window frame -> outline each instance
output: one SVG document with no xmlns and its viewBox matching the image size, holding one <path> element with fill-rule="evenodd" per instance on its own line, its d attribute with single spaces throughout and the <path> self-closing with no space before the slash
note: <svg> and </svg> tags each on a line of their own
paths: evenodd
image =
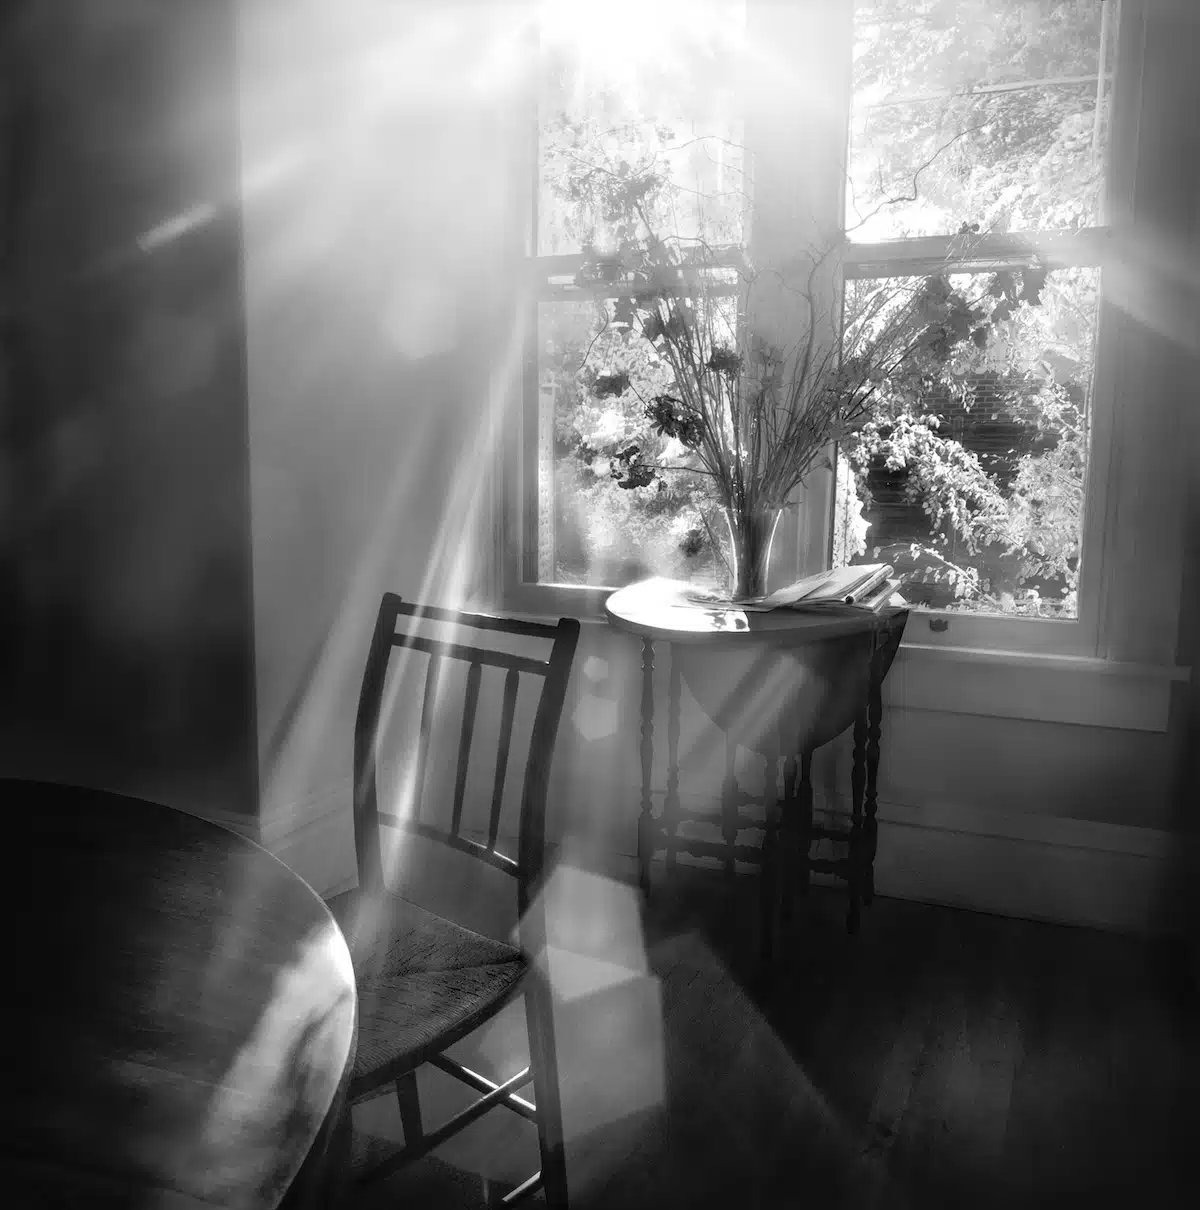
<svg viewBox="0 0 1200 1210">
<path fill-rule="evenodd" d="M 936 235 L 858 245 L 842 234 L 841 255 L 844 278 L 896 276 L 935 266 L 942 271 L 978 271 L 1025 263 L 1034 254 L 1049 268 L 1097 265 L 1102 275 L 1090 407 L 1091 426 L 1077 618 L 1066 620 L 913 608 L 908 639 L 921 645 L 960 649 L 1102 658 L 1105 653 L 1105 615 L 1114 580 L 1111 531 L 1120 485 L 1113 482 L 1119 410 L 1131 403 L 1120 397 L 1116 371 L 1127 321 L 1105 291 L 1105 267 L 1118 252 L 1118 233 L 1134 226 L 1148 0 L 1120 0 L 1111 104 L 1109 166 L 1104 226 L 1077 231 L 1021 233 L 970 239 L 970 255 L 957 237 Z M 536 256 L 538 157 L 537 81 L 525 95 L 531 131 L 520 160 L 523 177 L 523 253 L 519 297 L 522 355 L 520 371 L 499 389 L 515 394 L 520 425 L 509 425 L 499 453 L 500 512 L 497 596 L 504 609 L 602 618 L 604 600 L 620 586 L 583 586 L 540 582 L 527 577 L 539 537 L 537 476 L 540 415 L 537 366 L 537 306 L 555 296 L 549 277 L 573 274 L 583 255 Z M 827 566 L 833 550 L 833 492 L 819 485 L 812 494 L 822 513 L 799 539 L 810 547 L 823 547 Z M 844 163 L 840 180 L 830 186 L 842 214 Z M 850 95 L 846 94 L 845 152 L 848 148 Z M 845 48 L 847 63 L 852 52 L 849 39 Z"/>
<path fill-rule="evenodd" d="M 1141 0 L 1119 0 L 1115 36 L 1117 52 L 1113 70 L 1108 178 L 1104 183 L 1103 224 L 1073 231 L 1023 231 L 983 237 L 929 236 L 861 243 L 847 239 L 843 246 L 843 279 L 884 279 L 927 272 L 989 272 L 1026 265 L 1035 259 L 1044 269 L 1094 267 L 1100 270 L 1100 288 L 1089 406 L 1090 437 L 1081 541 L 1077 616 L 1073 619 L 1036 618 L 913 607 L 913 613 L 923 645 L 1088 656 L 1098 654 L 1106 577 L 1104 520 L 1108 513 L 1111 478 L 1100 470 L 1109 468 L 1113 455 L 1114 413 L 1118 405 L 1115 369 L 1121 319 L 1104 285 L 1116 246 L 1116 232 L 1132 222 L 1139 113 L 1144 57 L 1144 12 Z"/>
</svg>

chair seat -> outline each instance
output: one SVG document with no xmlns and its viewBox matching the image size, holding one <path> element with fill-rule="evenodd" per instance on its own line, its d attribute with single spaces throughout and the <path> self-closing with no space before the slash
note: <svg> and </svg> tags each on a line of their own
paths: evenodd
<svg viewBox="0 0 1200 1210">
<path fill-rule="evenodd" d="M 355 921 L 356 894 L 352 892 L 330 902 L 330 908 L 350 942 L 358 985 L 359 1009 L 357 1050 L 350 1091 L 351 1098 L 416 1067 L 471 1031 L 516 992 L 528 964 L 519 949 L 461 927 L 394 894 L 384 894 L 375 926 L 366 937 L 355 935 L 365 930 Z"/>
</svg>

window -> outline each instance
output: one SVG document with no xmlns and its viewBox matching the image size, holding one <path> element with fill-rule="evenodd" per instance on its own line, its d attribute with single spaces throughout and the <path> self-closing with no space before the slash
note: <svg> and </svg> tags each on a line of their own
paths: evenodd
<svg viewBox="0 0 1200 1210">
<path fill-rule="evenodd" d="M 785 212 L 795 180 L 844 231 L 841 265 L 846 300 L 861 300 L 874 291 L 944 290 L 960 297 L 970 326 L 954 334 L 940 374 L 890 384 L 886 412 L 838 451 L 828 487 L 819 492 L 823 557 L 837 562 L 887 560 L 900 570 L 913 603 L 953 617 L 955 643 L 1094 651 L 1108 484 L 1102 472 L 1112 443 L 1114 317 L 1104 289 L 1113 228 L 1129 197 L 1141 50 L 1123 31 L 1142 17 L 1138 0 L 1033 0 L 1001 5 L 978 0 L 866 0 L 829 5 L 818 53 L 846 70 L 843 109 L 836 116 L 845 160 L 801 175 L 780 157 L 809 155 L 800 138 L 759 141 L 743 122 L 748 60 L 764 49 L 745 33 L 763 13 L 781 9 L 762 0 L 713 0 L 686 6 L 686 21 L 669 3 L 636 10 L 655 27 L 610 20 L 621 36 L 581 37 L 570 24 L 547 22 L 539 63 L 537 168 L 528 264 L 532 280 L 516 549 L 510 549 L 510 582 L 543 592 L 521 598 L 589 608 L 609 589 L 651 573 L 711 581 L 720 575 L 707 484 L 681 473 L 666 486 L 630 487 L 629 449 L 666 464 L 677 451 L 647 423 L 640 400 L 596 393 L 596 379 L 622 374 L 644 352 L 621 324 L 601 279 L 580 280 L 586 251 L 618 246 L 630 233 L 612 227 L 599 192 L 578 187 L 592 169 L 615 184 L 653 164 L 665 177 L 676 231 L 735 251 L 744 239 L 745 191 Z M 812 41 L 801 27 L 821 5 L 807 5 L 793 21 L 794 45 L 770 48 L 780 59 L 801 55 Z M 817 107 L 794 115 L 793 132 L 831 106 L 801 91 L 779 104 Z M 642 364 L 640 372 L 669 384 L 669 367 Z"/>
<path fill-rule="evenodd" d="M 885 561 L 896 566 L 909 602 L 940 610 L 1077 621 L 1087 493 L 1100 490 L 1089 473 L 1109 193 L 1110 136 L 1119 0 L 1032 0 L 1022 3 L 857 0 L 854 15 L 854 64 L 846 200 L 848 300 L 899 284 L 919 290 L 932 270 L 936 287 L 961 301 L 961 331 L 947 333 L 942 367 L 894 382 L 881 415 L 839 450 L 833 541 L 834 562 Z"/>
</svg>

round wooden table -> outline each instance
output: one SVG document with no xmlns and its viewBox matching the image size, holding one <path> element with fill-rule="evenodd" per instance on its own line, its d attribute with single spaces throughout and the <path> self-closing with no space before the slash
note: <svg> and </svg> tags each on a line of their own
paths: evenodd
<svg viewBox="0 0 1200 1210">
<path fill-rule="evenodd" d="M 639 875 L 646 889 L 653 851 L 665 847 L 668 866 L 678 850 L 720 859 L 732 873 L 734 859 L 763 864 L 766 895 L 773 893 L 777 821 L 782 823 L 791 858 L 787 865 L 805 888 L 810 870 L 832 874 L 847 881 L 850 897 L 847 924 L 852 931 L 858 928 L 860 902 L 872 902 L 881 711 L 880 688 L 898 648 L 909 613 L 901 602 L 876 612 L 808 613 L 784 608 L 763 613 L 703 599 L 685 582 L 653 577 L 613 593 L 605 603 L 609 623 L 642 638 L 641 753 L 643 787 L 638 833 Z M 727 738 L 726 770 L 719 818 L 684 810 L 680 805 L 678 755 L 680 692 L 682 682 Z M 854 726 L 850 828 L 815 827 L 810 769 L 813 750 Z M 667 732 L 667 783 L 661 816 L 655 819 L 650 795 L 654 736 L 654 641 L 665 641 L 670 649 Z M 764 823 L 758 823 L 740 809 L 755 798 L 740 791 L 734 773 L 735 749 L 740 744 L 768 760 Z M 713 821 L 723 833 L 723 843 L 676 835 L 681 820 Z M 811 843 L 818 838 L 847 843 L 843 858 L 809 858 Z M 750 827 L 765 830 L 762 847 L 737 845 L 738 833 Z M 764 915 L 764 948 L 769 951 L 773 929 Z M 780 795 L 776 767 L 782 760 L 783 788 Z"/>
<path fill-rule="evenodd" d="M 308 1177 L 317 1182 L 321 1146 L 332 1128 L 353 1056 L 357 1001 L 347 943 L 324 904 L 306 883 L 262 848 L 226 829 L 161 805 L 110 793 L 46 783 L 0 781 L 0 798 L 10 832 L 9 919 L 20 958 L 9 979 L 5 1074 L 6 1123 L 0 1145 L 0 1183 L 10 1204 L 25 1206 L 198 1207 L 256 1210 L 306 1203 Z"/>
</svg>

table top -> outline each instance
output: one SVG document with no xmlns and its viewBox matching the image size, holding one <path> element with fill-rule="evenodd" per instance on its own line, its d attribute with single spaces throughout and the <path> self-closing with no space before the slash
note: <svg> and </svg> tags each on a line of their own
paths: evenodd
<svg viewBox="0 0 1200 1210">
<path fill-rule="evenodd" d="M 835 615 L 786 609 L 756 612 L 718 603 L 698 603 L 690 598 L 696 587 L 685 582 L 658 577 L 648 579 L 614 592 L 605 603 L 607 617 L 613 625 L 644 637 L 678 643 L 712 642 L 714 638 L 736 642 L 754 642 L 768 639 L 775 643 L 808 644 L 868 631 L 905 610 L 895 606 L 876 613 L 839 613 Z"/>
<path fill-rule="evenodd" d="M 14 829 L 11 929 L 19 957 L 6 1030 L 6 1129 L 0 1141 L 0 1179 L 21 1205 L 209 1207 L 268 1210 L 282 1200 L 336 1101 L 352 1060 L 357 1003 L 349 950 L 327 907 L 306 883 L 262 848 L 224 828 L 160 805 L 88 788 L 0 780 L 0 801 Z"/>
</svg>

